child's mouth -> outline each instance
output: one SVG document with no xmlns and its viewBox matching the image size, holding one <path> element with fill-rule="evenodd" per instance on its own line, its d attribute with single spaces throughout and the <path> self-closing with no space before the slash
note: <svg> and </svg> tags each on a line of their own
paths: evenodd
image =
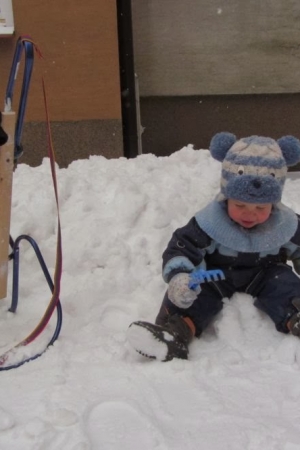
<svg viewBox="0 0 300 450">
<path fill-rule="evenodd" d="M 242 220 L 241 223 L 243 227 L 249 228 L 254 226 L 255 224 L 255 222 L 253 221 L 248 221 Z"/>
</svg>

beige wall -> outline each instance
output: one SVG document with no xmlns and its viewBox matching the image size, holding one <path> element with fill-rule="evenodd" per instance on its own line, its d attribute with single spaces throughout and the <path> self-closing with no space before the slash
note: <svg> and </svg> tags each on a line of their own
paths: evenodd
<svg viewBox="0 0 300 450">
<path fill-rule="evenodd" d="M 35 141 L 39 135 L 38 148 L 43 144 L 43 132 L 45 113 L 41 87 L 41 75 L 44 75 L 47 91 L 50 117 L 53 122 L 58 159 L 66 166 L 72 159 L 86 157 L 90 153 L 108 156 L 118 156 L 123 155 L 119 74 L 117 21 L 116 2 L 111 0 L 92 0 L 85 2 L 78 0 L 53 0 L 49 1 L 33 0 L 12 0 L 15 20 L 15 37 L 0 39 L 0 90 L 3 100 L 15 46 L 16 39 L 23 34 L 30 35 L 42 52 L 44 59 L 40 61 L 36 56 L 25 119 L 26 124 L 24 134 L 25 140 L 31 151 L 36 154 L 35 165 L 42 159 Z M 18 106 L 19 87 L 23 73 L 22 65 L 15 90 L 14 108 Z M 103 139 L 108 139 L 107 144 Z M 29 156 L 27 151 L 25 157 Z"/>
<path fill-rule="evenodd" d="M 145 1 L 132 0 L 136 71 L 139 78 L 141 96 L 166 95 L 199 95 L 279 93 L 300 92 L 300 2 L 296 0 L 154 0 Z"/>
</svg>

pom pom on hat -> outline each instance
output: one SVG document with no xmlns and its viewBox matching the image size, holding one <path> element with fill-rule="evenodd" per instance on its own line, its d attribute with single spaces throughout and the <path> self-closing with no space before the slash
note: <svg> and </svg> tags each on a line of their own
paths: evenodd
<svg viewBox="0 0 300 450">
<path fill-rule="evenodd" d="M 296 138 L 292 136 L 286 136 L 276 140 L 267 137 L 253 136 L 248 137 L 237 140 L 234 134 L 227 132 L 222 132 L 215 135 L 212 139 L 210 145 L 211 156 L 222 163 L 221 192 L 225 198 L 230 198 L 249 203 L 258 203 L 262 204 L 271 203 L 275 204 L 281 200 L 282 192 L 287 172 L 287 167 L 297 164 L 300 160 L 300 141 Z"/>
<path fill-rule="evenodd" d="M 217 133 L 212 139 L 210 145 L 210 151 L 214 159 L 215 159 L 221 162 L 223 161 L 228 151 L 236 141 L 237 139 L 235 135 L 231 133 L 227 132 L 220 132 L 222 133 Z"/>
<path fill-rule="evenodd" d="M 288 166 L 292 166 L 298 163 L 300 159 L 300 141 L 296 138 L 292 136 L 288 135 L 290 136 L 285 136 L 277 140 L 277 142 L 280 148 Z"/>
</svg>

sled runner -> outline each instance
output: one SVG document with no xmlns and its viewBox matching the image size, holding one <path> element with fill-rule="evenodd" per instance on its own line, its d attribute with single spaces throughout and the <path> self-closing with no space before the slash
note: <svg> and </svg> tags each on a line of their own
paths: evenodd
<svg viewBox="0 0 300 450">
<path fill-rule="evenodd" d="M 2 114 L 3 120 L 3 128 L 8 136 L 7 143 L 0 148 L 0 182 L 6 187 L 1 192 L 1 198 L 2 204 L 0 216 L 1 227 L 0 232 L 0 279 L 0 298 L 7 297 L 7 272 L 8 259 L 13 259 L 13 274 L 12 299 L 10 311 L 15 312 L 18 304 L 19 284 L 19 257 L 21 241 L 26 240 L 34 250 L 52 294 L 50 302 L 40 322 L 32 332 L 18 344 L 0 356 L 0 370 L 7 370 L 18 367 L 23 364 L 40 356 L 43 352 L 21 361 L 19 363 L 10 365 L 8 360 L 10 355 L 15 349 L 27 345 L 40 335 L 48 323 L 55 309 L 57 310 L 57 322 L 55 330 L 51 339 L 47 346 L 52 345 L 59 335 L 62 322 L 62 311 L 59 298 L 62 267 L 62 257 L 61 234 L 56 176 L 55 171 L 55 157 L 52 142 L 44 81 L 42 78 L 42 84 L 47 123 L 49 156 L 58 216 L 58 227 L 56 255 L 56 264 L 53 282 L 38 246 L 32 237 L 23 234 L 14 240 L 9 234 L 11 206 L 12 177 L 14 164 L 23 152 L 21 141 L 24 117 L 35 52 L 41 58 L 41 53 L 29 36 L 21 36 L 17 42 L 6 93 L 5 104 L 5 109 Z M 12 103 L 14 86 L 23 50 L 25 54 L 25 64 L 21 94 L 17 118 L 15 124 L 15 114 L 12 109 Z M 9 244 L 13 250 L 8 258 Z"/>
</svg>

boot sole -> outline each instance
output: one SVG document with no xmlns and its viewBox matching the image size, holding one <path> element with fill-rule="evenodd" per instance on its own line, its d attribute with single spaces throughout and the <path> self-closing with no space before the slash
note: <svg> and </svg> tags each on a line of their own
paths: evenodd
<svg viewBox="0 0 300 450">
<path fill-rule="evenodd" d="M 127 332 L 127 339 L 129 343 L 134 349 L 135 351 L 144 356 L 151 359 L 156 359 L 160 361 L 165 361 L 167 357 L 168 353 L 168 347 L 166 343 L 160 340 L 154 335 L 152 330 L 146 328 L 145 324 L 137 322 L 132 323 Z M 171 341 L 173 338 L 173 336 L 166 332 L 163 332 L 169 335 Z"/>
<path fill-rule="evenodd" d="M 158 325 L 156 325 L 146 322 L 138 321 L 131 324 L 127 332 L 127 339 L 129 343 L 137 352 L 146 357 L 152 359 L 156 359 L 160 361 L 169 361 L 174 358 L 187 359 L 188 355 L 188 349 L 186 345 L 178 341 L 169 331 Z"/>
</svg>

